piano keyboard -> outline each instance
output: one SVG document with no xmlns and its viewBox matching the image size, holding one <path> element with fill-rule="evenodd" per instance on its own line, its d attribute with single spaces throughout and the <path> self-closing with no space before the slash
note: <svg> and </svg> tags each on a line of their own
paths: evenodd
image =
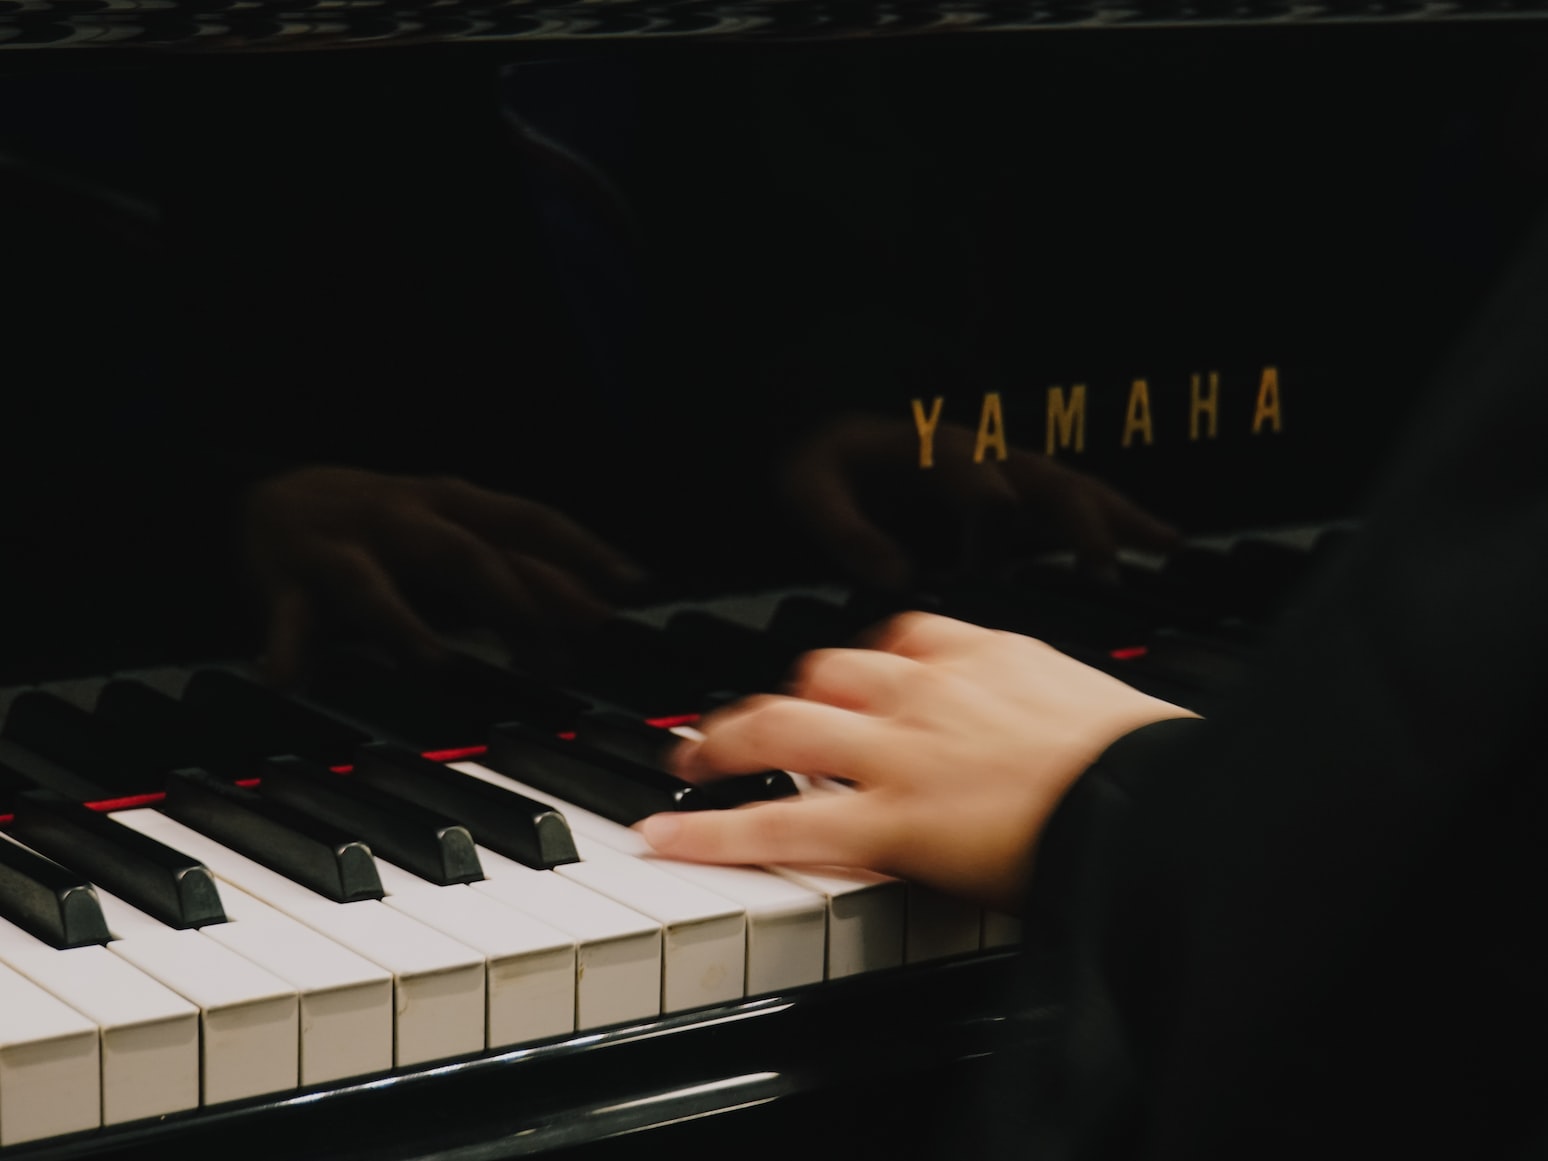
<svg viewBox="0 0 1548 1161">
<path fill-rule="evenodd" d="M 72 1134 L 571 1036 L 1016 943 L 1017 924 L 880 875 L 836 869 L 728 868 L 673 863 L 654 856 L 626 823 L 690 794 L 654 765 L 675 727 L 729 696 L 772 686 L 795 653 L 844 640 L 877 610 L 829 589 L 656 610 L 617 624 L 572 689 L 553 690 L 468 654 L 438 687 L 360 653 L 327 662 L 301 698 L 287 701 L 226 669 L 162 670 L 10 691 L 0 740 L 0 782 L 14 815 L 0 858 L 0 1147 Z M 1160 696 L 1207 709 L 1249 664 L 1262 623 L 1306 570 L 1345 538 L 1335 529 L 1298 531 L 1194 544 L 1166 561 L 1125 557 L 1122 584 L 1094 599 L 1058 559 L 938 599 L 942 612 L 1040 635 Z M 722 792 L 754 797 L 792 785 L 774 771 Z M 796 778 L 802 793 L 845 793 Z M 93 802 L 96 814 L 70 809 L 67 799 Z"/>
</svg>

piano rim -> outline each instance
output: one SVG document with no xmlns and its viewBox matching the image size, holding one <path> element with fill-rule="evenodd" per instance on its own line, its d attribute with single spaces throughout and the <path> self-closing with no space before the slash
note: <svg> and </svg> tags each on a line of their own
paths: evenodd
<svg viewBox="0 0 1548 1161">
<path fill-rule="evenodd" d="M 0 1157 L 31 1161 L 207 1155 L 242 1141 L 243 1149 L 280 1149 L 291 1160 L 359 1157 L 479 1161 L 562 1150 L 810 1095 L 831 1095 L 913 1075 L 938 1075 L 1011 1049 L 1038 1051 L 1050 1044 L 1059 1011 L 1051 1002 L 1013 1004 L 1022 955 L 1002 950 L 895 968 L 779 993 L 425 1065 L 7 1147 Z M 1036 978 L 1048 978 L 1038 956 L 1030 961 Z"/>
</svg>

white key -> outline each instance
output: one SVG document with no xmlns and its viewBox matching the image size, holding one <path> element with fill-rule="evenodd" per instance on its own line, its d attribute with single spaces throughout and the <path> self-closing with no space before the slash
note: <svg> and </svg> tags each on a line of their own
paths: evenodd
<svg viewBox="0 0 1548 1161">
<path fill-rule="evenodd" d="M 976 951 L 981 947 L 982 921 L 981 909 L 938 891 L 911 883 L 907 887 L 906 913 L 905 962 L 916 963 Z"/>
<path fill-rule="evenodd" d="M 827 920 L 826 898 L 819 892 L 759 869 L 687 863 L 661 858 L 636 831 L 515 780 L 495 774 L 503 785 L 560 809 L 573 831 L 732 901 L 744 910 L 747 916 L 746 995 L 762 994 L 818 982 L 824 978 Z M 462 763 L 458 768 L 473 773 L 484 768 Z"/>
<path fill-rule="evenodd" d="M 114 937 L 108 949 L 199 1007 L 203 1047 L 200 1065 L 203 1104 L 213 1104 L 297 1088 L 299 1073 L 299 1007 L 297 991 L 288 983 L 194 930 L 174 930 L 98 887 L 104 915 Z"/>
<path fill-rule="evenodd" d="M 828 899 L 829 914 L 827 978 L 832 979 L 900 965 L 903 961 L 907 926 L 907 886 L 900 880 L 865 870 L 847 868 L 771 867 L 772 871 L 821 893 Z M 817 780 L 792 772 L 791 777 L 804 797 L 857 793 L 852 787 L 823 780 Z"/>
<path fill-rule="evenodd" d="M 462 885 L 437 886 L 379 858 L 378 867 L 386 897 L 386 904 L 482 953 L 486 966 L 486 1046 L 501 1047 L 575 1031 L 576 939 L 536 919 Z"/>
<path fill-rule="evenodd" d="M 394 979 L 395 1042 L 394 1063 L 401 1066 L 478 1052 L 484 1045 L 484 960 L 477 952 L 374 900 L 337 904 L 153 810 L 128 810 L 112 817 L 201 860 L 212 873 L 390 972 Z"/>
<path fill-rule="evenodd" d="M 575 881 L 660 922 L 663 932 L 662 1011 L 670 1012 L 733 1000 L 745 995 L 746 929 L 745 913 L 731 901 L 610 849 L 581 833 L 573 834 L 581 861 L 554 868 L 554 873 Z M 455 763 L 454 768 L 510 789 L 512 781 L 473 763 Z"/>
<path fill-rule="evenodd" d="M 570 936 L 576 943 L 575 1011 L 576 1029 L 583 1030 L 650 1018 L 661 1012 L 662 930 L 660 923 L 550 871 L 539 871 L 481 847 L 477 852 L 486 877 L 469 888 L 538 919 Z"/>
<path fill-rule="evenodd" d="M 385 1071 L 393 1067 L 393 978 L 391 973 L 272 908 L 227 882 L 218 886 L 229 922 L 205 926 L 199 933 L 268 970 L 297 989 L 300 1005 L 300 1083 L 305 1086 Z"/>
<path fill-rule="evenodd" d="M 198 1107 L 200 1094 L 200 1037 L 199 1009 L 103 946 L 88 946 L 60 951 L 6 921 L 0 919 L 0 959 L 96 1024 L 100 1040 L 102 1122 L 111 1125 Z"/>
<path fill-rule="evenodd" d="M 1015 946 L 1021 942 L 1022 934 L 1022 923 L 1019 918 L 995 911 L 985 911 L 982 918 L 981 947 L 987 949 Z"/>
<path fill-rule="evenodd" d="M 100 1044 L 98 1028 L 92 1021 L 9 967 L 0 966 L 0 1146 L 96 1128 L 101 1119 Z"/>
<path fill-rule="evenodd" d="M 832 979 L 897 966 L 903 962 L 906 904 L 906 887 L 902 881 L 864 870 L 841 868 L 801 868 L 777 867 L 769 869 L 826 896 L 829 914 L 827 978 Z"/>
</svg>

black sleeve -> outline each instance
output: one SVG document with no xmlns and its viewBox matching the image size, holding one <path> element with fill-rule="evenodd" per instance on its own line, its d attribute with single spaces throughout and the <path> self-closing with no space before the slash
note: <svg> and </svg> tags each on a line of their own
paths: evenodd
<svg viewBox="0 0 1548 1161">
<path fill-rule="evenodd" d="M 1038 1156 L 1092 1158 L 1517 1157 L 1548 1138 L 1548 955 L 1540 920 L 1548 863 L 1548 768 L 1541 727 L 1548 683 L 1548 471 L 1548 234 L 1542 231 L 1447 370 L 1369 509 L 1367 527 L 1351 553 L 1308 593 L 1257 683 L 1210 723 L 1166 723 L 1125 738 L 1072 789 L 1041 839 L 1029 907 L 1031 942 L 1056 948 L 1065 1018 L 1053 1077 L 1034 1092 L 1052 1136 Z M 1008 1122 L 995 1145 L 1005 1156 L 1025 1156 L 1028 1143 Z"/>
</svg>

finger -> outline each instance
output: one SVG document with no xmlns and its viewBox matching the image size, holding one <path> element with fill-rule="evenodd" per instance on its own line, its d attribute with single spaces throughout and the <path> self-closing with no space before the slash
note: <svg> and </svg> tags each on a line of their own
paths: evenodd
<svg viewBox="0 0 1548 1161">
<path fill-rule="evenodd" d="M 305 589 L 297 585 L 286 585 L 269 594 L 265 650 L 259 666 L 264 679 L 271 686 L 282 689 L 292 686 L 299 678 L 304 668 L 308 644 L 315 626 L 315 616 L 311 597 Z"/>
<path fill-rule="evenodd" d="M 673 751 L 674 772 L 689 781 L 700 781 L 724 775 L 782 768 L 814 776 L 837 777 L 864 783 L 869 772 L 864 761 L 876 734 L 875 719 L 831 706 L 778 695 L 759 695 L 715 714 L 700 724 L 704 740 L 686 744 Z"/>
<path fill-rule="evenodd" d="M 658 814 L 643 820 L 637 827 L 648 842 L 663 854 L 688 861 L 752 864 L 806 864 L 869 867 L 877 866 L 886 847 L 885 812 L 874 809 L 868 795 L 856 794 L 795 802 L 775 802 L 724 811 Z"/>
<path fill-rule="evenodd" d="M 911 670 L 917 669 L 918 662 L 898 655 L 866 649 L 823 649 L 806 654 L 798 662 L 787 692 L 792 696 L 856 712 L 875 714 L 886 713 L 897 704 L 901 688 Z"/>
<path fill-rule="evenodd" d="M 787 501 L 821 546 L 844 571 L 860 583 L 891 591 L 906 588 L 912 579 L 913 566 L 897 542 L 865 516 L 843 470 L 807 459 L 789 473 L 785 486 Z"/>
<path fill-rule="evenodd" d="M 344 548 L 327 553 L 314 570 L 314 576 L 343 616 L 402 656 L 421 664 L 434 665 L 444 660 L 447 650 L 413 610 L 385 568 L 376 557 L 363 548 Z"/>
<path fill-rule="evenodd" d="M 991 630 L 935 614 L 914 611 L 902 613 L 885 623 L 865 642 L 873 649 L 918 661 L 935 661 L 981 647 L 995 636 Z"/>
<path fill-rule="evenodd" d="M 628 589 L 637 585 L 646 577 L 642 569 L 629 558 L 574 521 L 544 504 L 479 488 L 463 480 L 441 480 L 436 497 L 437 511 L 491 542 L 521 553 L 547 559 L 596 586 Z"/>
</svg>

